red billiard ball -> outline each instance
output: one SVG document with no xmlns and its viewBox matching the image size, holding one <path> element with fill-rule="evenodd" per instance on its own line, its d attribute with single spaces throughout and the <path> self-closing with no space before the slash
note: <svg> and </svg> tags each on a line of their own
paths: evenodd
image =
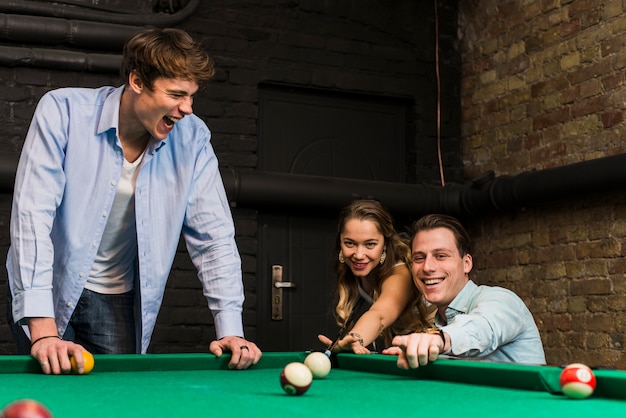
<svg viewBox="0 0 626 418">
<path fill-rule="evenodd" d="M 587 398 L 594 392 L 596 385 L 596 377 L 590 368 L 584 364 L 574 363 L 565 367 L 561 373 L 560 378 L 560 385 L 564 394 L 570 398 L 579 399 Z"/>
<path fill-rule="evenodd" d="M 290 395 L 300 395 L 305 393 L 310 388 L 312 381 L 312 374 L 309 368 L 301 362 L 293 362 L 284 367 L 280 375 L 280 380 L 281 386 L 286 393 Z"/>
<path fill-rule="evenodd" d="M 0 418 L 52 418 L 53 416 L 51 412 L 42 404 L 34 400 L 26 399 L 22 399 L 14 402 L 5 407 L 0 416 Z"/>
</svg>

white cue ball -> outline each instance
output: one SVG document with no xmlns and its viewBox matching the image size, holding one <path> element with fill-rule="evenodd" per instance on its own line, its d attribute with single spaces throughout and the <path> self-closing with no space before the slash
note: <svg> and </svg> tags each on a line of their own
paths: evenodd
<svg viewBox="0 0 626 418">
<path fill-rule="evenodd" d="M 321 379 L 326 377 L 330 373 L 331 367 L 331 362 L 329 358 L 326 354 L 319 352 L 313 352 L 305 358 L 304 363 L 311 371 L 314 379 Z"/>
<path fill-rule="evenodd" d="M 302 363 L 298 362 L 291 362 L 281 371 L 280 380 L 281 386 L 286 393 L 290 395 L 300 395 L 306 392 L 312 384 L 312 374 L 309 368 Z"/>
</svg>

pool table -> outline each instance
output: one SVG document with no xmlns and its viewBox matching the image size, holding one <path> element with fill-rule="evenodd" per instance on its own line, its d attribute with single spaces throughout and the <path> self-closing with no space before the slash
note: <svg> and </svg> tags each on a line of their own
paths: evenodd
<svg viewBox="0 0 626 418">
<path fill-rule="evenodd" d="M 407 371 L 396 368 L 395 358 L 378 354 L 363 355 L 341 354 L 337 356 L 335 367 L 325 379 L 315 380 L 308 392 L 300 396 L 290 396 L 284 393 L 279 384 L 280 371 L 288 362 L 303 361 L 307 353 L 301 352 L 265 353 L 258 364 L 246 371 L 235 371 L 227 369 L 228 355 L 219 359 L 209 354 L 95 355 L 95 370 L 87 375 L 42 375 L 35 360 L 27 356 L 0 356 L 0 408 L 17 399 L 29 398 L 38 400 L 47 406 L 56 418 L 87 417 L 185 417 L 198 416 L 229 417 L 361 417 L 408 416 L 469 418 L 474 417 L 571 417 L 624 416 L 626 412 L 626 371 L 596 370 L 597 388 L 593 396 L 584 400 L 568 399 L 561 394 L 558 382 L 560 371 L 559 367 L 511 365 L 448 359 L 440 359 L 425 367 Z"/>
</svg>

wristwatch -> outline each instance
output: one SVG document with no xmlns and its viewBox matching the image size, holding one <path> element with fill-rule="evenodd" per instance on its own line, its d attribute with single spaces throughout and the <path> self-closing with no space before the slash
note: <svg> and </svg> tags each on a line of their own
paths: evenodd
<svg viewBox="0 0 626 418">
<path fill-rule="evenodd" d="M 349 333 L 348 335 L 356 339 L 358 339 L 357 340 L 361 346 L 364 346 L 364 341 L 361 335 L 356 333 Z"/>
<path fill-rule="evenodd" d="M 427 334 L 436 335 L 438 335 L 442 338 L 443 344 L 442 352 L 445 348 L 445 346 L 446 342 L 443 330 L 439 328 L 435 327 L 430 327 L 432 328 L 427 328 L 426 331 Z"/>
</svg>

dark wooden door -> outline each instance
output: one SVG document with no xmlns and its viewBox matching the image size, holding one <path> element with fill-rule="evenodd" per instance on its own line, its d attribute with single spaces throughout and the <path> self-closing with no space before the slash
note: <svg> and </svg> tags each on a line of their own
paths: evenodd
<svg viewBox="0 0 626 418">
<path fill-rule="evenodd" d="M 329 93 L 269 86 L 260 88 L 259 143 L 259 169 L 263 171 L 381 181 L 404 182 L 405 178 L 406 101 L 350 95 L 339 95 Z M 316 336 L 321 332 L 333 338 L 338 331 L 332 316 L 335 283 L 331 268 L 335 258 L 334 247 L 337 214 L 317 213 L 313 210 L 300 213 L 260 212 L 259 224 L 257 276 L 258 342 L 264 351 L 290 351 L 322 348 Z M 282 289 L 282 316 L 279 320 L 274 313 L 276 299 L 271 297 L 273 266 L 282 266 L 283 281 L 291 283 L 294 287 Z"/>
</svg>

